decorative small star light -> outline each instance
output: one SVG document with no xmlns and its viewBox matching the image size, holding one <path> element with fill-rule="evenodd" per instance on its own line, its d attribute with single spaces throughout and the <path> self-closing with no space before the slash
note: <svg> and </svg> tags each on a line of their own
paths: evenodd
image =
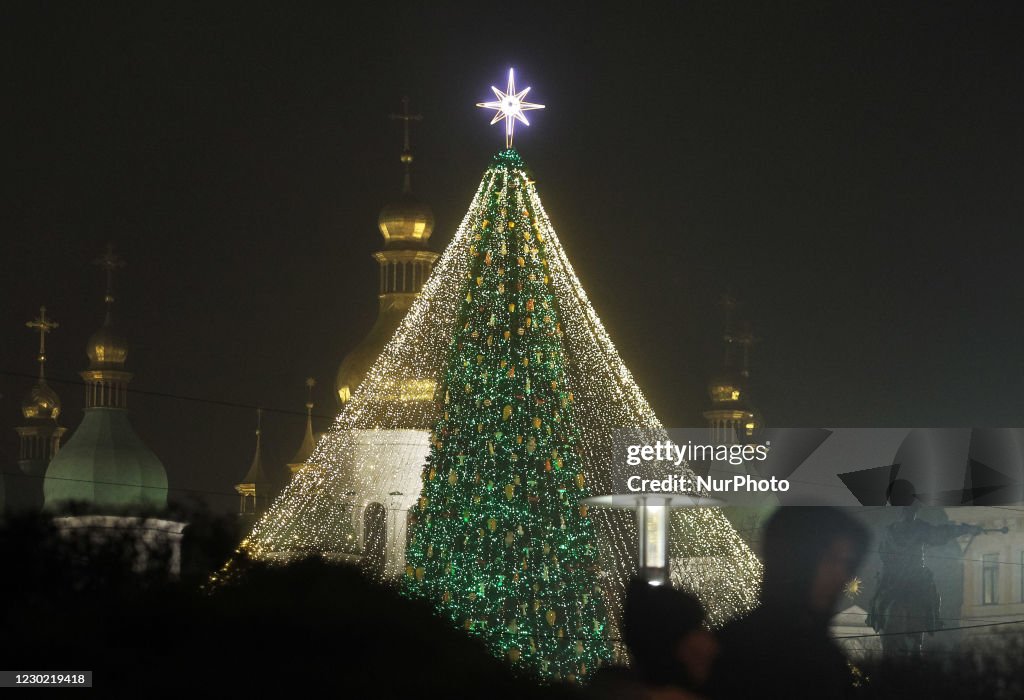
<svg viewBox="0 0 1024 700">
<path fill-rule="evenodd" d="M 530 125 L 523 112 L 527 111 L 544 108 L 544 105 L 526 102 L 522 100 L 532 88 L 528 87 L 517 93 L 515 89 L 513 69 L 510 67 L 507 92 L 503 92 L 495 86 L 490 87 L 498 100 L 484 103 L 476 103 L 478 107 L 496 110 L 496 114 L 491 122 L 492 125 L 504 119 L 506 123 L 506 147 L 511 149 L 513 137 L 515 120 L 519 120 L 526 125 Z"/>
</svg>

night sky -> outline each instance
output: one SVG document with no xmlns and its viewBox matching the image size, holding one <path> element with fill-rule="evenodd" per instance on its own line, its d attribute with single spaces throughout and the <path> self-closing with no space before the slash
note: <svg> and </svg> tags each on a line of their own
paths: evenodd
<svg viewBox="0 0 1024 700">
<path fill-rule="evenodd" d="M 333 378 L 341 358 L 368 331 L 376 315 L 378 210 L 401 189 L 401 126 L 387 118 L 406 94 L 425 121 L 413 127 L 414 189 L 435 211 L 434 251 L 447 245 L 503 135 L 476 104 L 514 68 L 533 101 L 546 104 L 515 137 L 570 259 L 626 362 L 666 425 L 700 425 L 707 379 L 720 362 L 720 294 L 731 286 L 759 338 L 752 364 L 754 397 L 769 426 L 1024 426 L 1022 237 L 1024 187 L 1022 12 L 1017 3 L 747 3 L 623 4 L 612 14 L 583 3 L 489 3 L 457 13 L 374 3 L 318 8 L 236 6 L 48 4 L 6 3 L 2 11 L 3 153 L 0 343 L 0 466 L 15 468 L 20 401 L 35 370 L 36 337 L 23 326 L 43 303 L 62 326 L 49 336 L 49 373 L 64 402 L 63 424 L 73 429 L 80 421 L 83 389 L 56 380 L 78 381 L 86 339 L 102 322 L 102 271 L 90 264 L 110 240 L 129 263 L 117 279 L 117 316 L 130 341 L 128 368 L 137 374 L 130 399 L 136 429 L 168 467 L 173 499 L 198 494 L 220 509 L 237 507 L 233 487 L 252 459 L 255 406 L 265 406 L 265 459 L 277 470 L 298 446 L 304 420 L 305 376 L 316 377 L 317 430 L 334 415 Z"/>
</svg>

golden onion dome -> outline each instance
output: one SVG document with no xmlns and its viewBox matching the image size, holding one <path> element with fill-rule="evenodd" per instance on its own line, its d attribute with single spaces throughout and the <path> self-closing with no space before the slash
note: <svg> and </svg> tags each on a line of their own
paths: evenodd
<svg viewBox="0 0 1024 700">
<path fill-rule="evenodd" d="M 61 410 L 61 402 L 55 391 L 46 383 L 45 379 L 40 379 L 31 389 L 26 396 L 21 405 L 22 414 L 27 419 L 50 419 L 55 420 L 59 417 Z"/>
<path fill-rule="evenodd" d="M 745 380 L 739 373 L 725 371 L 711 379 L 708 384 L 708 390 L 711 400 L 716 403 L 739 403 L 745 399 Z"/>
<path fill-rule="evenodd" d="M 431 235 L 434 227 L 434 216 L 430 207 L 416 199 L 411 194 L 405 193 L 400 200 L 388 204 L 381 210 L 378 220 L 378 225 L 387 247 L 406 246 L 411 245 L 424 246 Z"/>
<path fill-rule="evenodd" d="M 407 294 L 388 299 L 382 306 L 375 325 L 359 344 L 346 355 L 339 367 L 335 381 L 335 387 L 340 405 L 345 405 L 351 398 L 389 342 L 413 302 L 414 295 Z M 433 380 L 403 376 L 393 376 L 377 385 L 376 400 L 383 402 L 393 401 L 402 403 L 433 400 L 435 386 Z"/>
<path fill-rule="evenodd" d="M 87 344 L 86 353 L 90 360 L 90 369 L 96 369 L 123 365 L 126 360 L 128 350 L 125 336 L 117 330 L 108 314 L 104 325 L 91 336 Z"/>
</svg>

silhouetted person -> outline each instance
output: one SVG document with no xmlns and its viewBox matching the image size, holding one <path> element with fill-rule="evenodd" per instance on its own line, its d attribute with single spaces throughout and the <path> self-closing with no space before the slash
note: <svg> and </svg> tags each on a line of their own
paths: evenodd
<svg viewBox="0 0 1024 700">
<path fill-rule="evenodd" d="M 829 623 L 845 584 L 852 578 L 865 553 L 869 538 L 867 530 L 857 521 L 837 509 L 826 507 L 780 507 L 766 524 L 763 540 L 764 576 L 760 606 L 747 616 L 727 625 L 718 635 L 723 649 L 714 666 L 710 688 L 713 698 L 840 698 L 853 696 L 852 679 L 845 656 L 829 634 Z"/>
<path fill-rule="evenodd" d="M 931 572 L 924 564 L 924 547 L 942 545 L 964 534 L 980 534 L 984 529 L 973 525 L 952 523 L 937 525 L 916 519 L 921 503 L 911 482 L 899 478 L 889 486 L 888 500 L 891 506 L 902 507 L 900 519 L 888 526 L 880 546 L 882 568 L 878 587 L 871 602 L 867 623 L 882 634 L 883 653 L 887 658 L 920 655 L 925 630 L 931 634 L 941 626 L 938 616 L 941 600 Z"/>
<path fill-rule="evenodd" d="M 596 675 L 592 688 L 593 696 L 599 698 L 662 700 L 695 700 L 702 697 L 698 692 L 707 682 L 718 647 L 715 637 L 704 627 L 705 612 L 698 600 L 686 593 L 664 586 L 653 586 L 643 580 L 634 579 L 627 590 L 623 618 L 623 640 L 631 653 L 633 664 L 632 669 L 614 668 L 604 669 Z"/>
</svg>

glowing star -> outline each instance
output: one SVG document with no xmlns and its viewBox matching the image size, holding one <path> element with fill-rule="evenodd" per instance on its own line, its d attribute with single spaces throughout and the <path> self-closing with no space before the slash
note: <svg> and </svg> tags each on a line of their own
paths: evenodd
<svg viewBox="0 0 1024 700">
<path fill-rule="evenodd" d="M 506 123 L 506 147 L 511 149 L 513 137 L 515 120 L 519 120 L 528 127 L 529 123 L 523 112 L 543 108 L 543 105 L 522 101 L 531 88 L 529 87 L 517 93 L 515 89 L 513 69 L 510 69 L 508 83 L 507 92 L 503 92 L 495 86 L 491 87 L 498 101 L 482 103 L 476 103 L 478 107 L 496 110 L 496 114 L 491 122 L 492 125 L 504 119 Z"/>
</svg>

